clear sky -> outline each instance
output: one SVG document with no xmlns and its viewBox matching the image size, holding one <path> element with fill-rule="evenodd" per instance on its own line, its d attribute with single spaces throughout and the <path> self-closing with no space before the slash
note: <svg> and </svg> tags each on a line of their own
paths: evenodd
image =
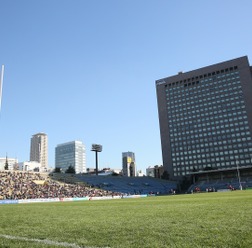
<svg viewBox="0 0 252 248">
<path fill-rule="evenodd" d="M 155 80 L 173 75 L 180 71 L 188 71 L 238 57 L 247 55 L 252 63 L 252 0 L 179 0 L 173 1 L 163 0 L 14 0 L 0 0 L 0 65 L 5 64 L 5 71 L 0 122 L 0 157 L 17 158 L 20 162 L 29 160 L 30 138 L 35 133 L 44 132 L 48 135 L 49 145 L 49 166 L 54 167 L 55 149 L 57 144 L 80 139 L 86 146 L 87 167 L 95 167 L 95 154 L 90 151 L 92 143 L 103 144 L 103 152 L 99 154 L 99 167 L 121 168 L 123 152 L 131 151 L 135 153 L 137 169 L 145 171 L 147 167 L 162 163 L 162 158 L 156 97 Z"/>
</svg>

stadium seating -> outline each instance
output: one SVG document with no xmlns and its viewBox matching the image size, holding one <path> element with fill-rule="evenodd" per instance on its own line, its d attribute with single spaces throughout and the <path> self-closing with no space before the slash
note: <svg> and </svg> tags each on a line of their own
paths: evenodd
<svg viewBox="0 0 252 248">
<path fill-rule="evenodd" d="M 75 177 L 75 175 L 60 175 L 60 182 L 56 180 L 52 180 L 47 174 L 43 175 L 39 173 L 26 172 L 12 171 L 0 171 L 0 200 L 14 200 L 27 199 L 66 198 L 70 198 L 97 197 L 121 195 L 121 192 L 112 192 L 112 191 L 94 188 L 78 183 Z M 73 180 L 76 183 L 66 183 L 69 179 Z"/>
<path fill-rule="evenodd" d="M 200 181 L 192 185 L 188 188 L 187 193 L 191 193 L 193 191 L 197 188 L 199 188 L 201 192 L 204 192 L 210 190 L 208 189 L 212 189 L 214 191 L 222 190 L 233 189 L 235 190 L 240 189 L 240 184 L 237 178 L 230 178 L 232 179 L 218 180 L 204 181 Z M 252 178 L 241 178 L 241 184 L 243 189 L 250 188 L 252 188 Z"/>
<path fill-rule="evenodd" d="M 76 175 L 77 178 L 93 186 L 112 191 L 125 193 L 132 194 L 148 194 L 152 192 L 154 194 L 169 194 L 173 190 L 177 190 L 177 183 L 165 180 L 158 179 L 150 177 L 133 177 L 111 176 L 98 176 L 80 175 Z"/>
</svg>

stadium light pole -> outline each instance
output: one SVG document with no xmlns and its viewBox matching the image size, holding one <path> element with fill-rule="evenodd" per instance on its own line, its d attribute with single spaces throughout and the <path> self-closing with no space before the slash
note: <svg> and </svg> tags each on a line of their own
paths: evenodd
<svg viewBox="0 0 252 248">
<path fill-rule="evenodd" d="M 92 149 L 90 150 L 95 152 L 96 162 L 96 175 L 98 175 L 98 152 L 101 152 L 102 150 L 102 145 L 96 144 L 92 144 Z"/>
<path fill-rule="evenodd" d="M 239 164 L 239 163 L 236 159 L 236 162 L 237 173 L 239 184 L 240 190 L 242 190 L 242 186 L 240 178 Z"/>
</svg>

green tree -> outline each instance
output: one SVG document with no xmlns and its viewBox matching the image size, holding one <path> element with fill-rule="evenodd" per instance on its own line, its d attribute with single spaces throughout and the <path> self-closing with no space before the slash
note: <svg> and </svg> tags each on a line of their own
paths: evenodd
<svg viewBox="0 0 252 248">
<path fill-rule="evenodd" d="M 170 176 L 168 172 L 166 171 L 164 171 L 162 177 L 161 175 L 161 179 L 169 180 Z"/>
<path fill-rule="evenodd" d="M 74 167 L 70 165 L 66 171 L 64 172 L 66 173 L 70 173 L 75 174 L 76 172 L 75 173 L 75 168 Z"/>
<path fill-rule="evenodd" d="M 55 174 L 56 173 L 61 173 L 61 168 L 57 167 L 54 169 Z"/>
<path fill-rule="evenodd" d="M 192 179 L 193 178 L 184 176 L 183 179 L 180 184 L 180 188 L 182 192 L 185 192 L 192 184 Z"/>
<path fill-rule="evenodd" d="M 6 155 L 6 160 L 5 164 L 4 169 L 7 170 L 9 169 L 8 160 L 7 156 Z"/>
</svg>

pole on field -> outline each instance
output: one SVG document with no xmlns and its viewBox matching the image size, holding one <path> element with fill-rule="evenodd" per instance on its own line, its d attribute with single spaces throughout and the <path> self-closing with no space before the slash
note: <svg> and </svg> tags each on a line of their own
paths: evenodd
<svg viewBox="0 0 252 248">
<path fill-rule="evenodd" d="M 237 173 L 238 179 L 240 190 L 242 190 L 242 186 L 240 178 L 239 164 L 238 160 L 237 162 L 236 160 Z"/>
</svg>

